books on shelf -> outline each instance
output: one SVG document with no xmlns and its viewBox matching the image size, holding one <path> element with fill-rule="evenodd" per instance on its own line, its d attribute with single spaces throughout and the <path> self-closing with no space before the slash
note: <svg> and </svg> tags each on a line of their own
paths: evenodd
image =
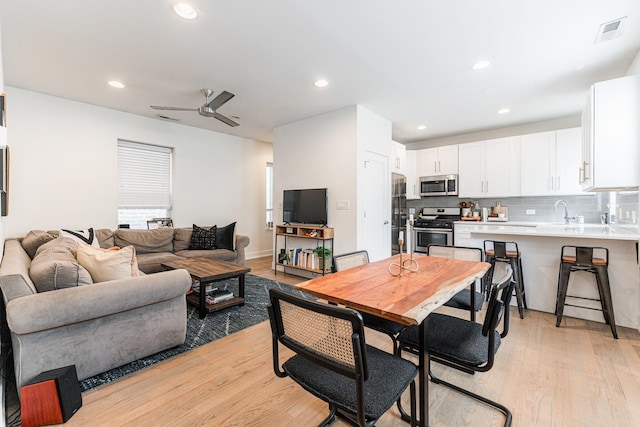
<svg viewBox="0 0 640 427">
<path fill-rule="evenodd" d="M 307 268 L 310 269 L 319 269 L 320 267 L 319 258 L 317 253 L 315 253 L 313 249 L 307 248 L 294 248 L 292 249 L 288 249 L 288 256 L 286 260 L 282 264 Z"/>
</svg>

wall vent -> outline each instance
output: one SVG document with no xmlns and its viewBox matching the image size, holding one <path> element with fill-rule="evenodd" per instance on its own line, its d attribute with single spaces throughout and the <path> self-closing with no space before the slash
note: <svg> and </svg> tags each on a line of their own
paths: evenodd
<svg viewBox="0 0 640 427">
<path fill-rule="evenodd" d="M 621 36 L 623 31 L 622 31 L 626 17 L 624 17 L 608 22 L 601 24 L 596 37 L 594 43 L 595 44 L 611 40 L 617 38 Z"/>
</svg>

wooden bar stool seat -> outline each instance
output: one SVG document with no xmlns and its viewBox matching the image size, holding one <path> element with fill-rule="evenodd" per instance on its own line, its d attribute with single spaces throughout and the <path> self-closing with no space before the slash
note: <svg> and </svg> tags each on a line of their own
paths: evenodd
<svg viewBox="0 0 640 427">
<path fill-rule="evenodd" d="M 609 325 L 614 338 L 618 338 L 617 334 L 608 274 L 608 249 L 603 247 L 585 247 L 565 245 L 561 251 L 561 260 L 559 272 L 556 311 L 557 318 L 556 327 L 560 326 L 565 306 L 569 306 L 587 309 L 602 311 L 605 322 Z M 567 294 L 570 272 L 582 271 L 592 273 L 595 277 L 600 299 L 598 299 L 568 295 Z M 566 303 L 566 296 L 571 298 L 584 300 L 599 301 L 601 305 L 601 309 L 574 304 Z"/>
<path fill-rule="evenodd" d="M 513 271 L 513 278 L 515 282 L 515 292 L 520 319 L 524 319 L 524 311 L 527 307 L 522 265 L 522 260 L 521 253 L 516 242 L 509 241 L 509 242 L 490 240 L 484 240 L 485 261 L 491 264 L 491 267 L 487 274 L 488 283 L 492 283 L 493 274 L 496 266 L 496 262 L 500 262 L 509 264 Z"/>
</svg>

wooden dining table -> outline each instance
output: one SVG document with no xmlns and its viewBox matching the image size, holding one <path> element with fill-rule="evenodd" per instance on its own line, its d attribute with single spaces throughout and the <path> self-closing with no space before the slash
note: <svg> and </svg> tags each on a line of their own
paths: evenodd
<svg viewBox="0 0 640 427">
<path fill-rule="evenodd" d="M 459 291 L 483 277 L 491 266 L 485 262 L 475 262 L 413 254 L 412 258 L 415 262 L 408 262 L 409 256 L 403 253 L 402 258 L 406 266 L 412 265 L 418 269 L 414 272 L 403 268 L 400 276 L 392 275 L 399 273 L 400 255 L 396 255 L 384 260 L 366 264 L 306 281 L 294 286 L 298 289 L 326 301 L 343 305 L 407 325 L 419 325 L 420 334 L 419 375 L 419 426 L 427 426 L 429 418 L 428 391 L 428 354 L 425 350 L 425 332 L 428 315 L 447 301 Z"/>
</svg>

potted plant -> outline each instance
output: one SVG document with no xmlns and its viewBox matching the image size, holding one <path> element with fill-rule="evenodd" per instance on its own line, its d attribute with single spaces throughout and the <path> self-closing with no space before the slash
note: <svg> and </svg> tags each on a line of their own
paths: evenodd
<svg viewBox="0 0 640 427">
<path fill-rule="evenodd" d="M 330 272 L 331 264 L 330 260 L 331 256 L 331 250 L 322 246 L 318 246 L 312 251 L 318 255 L 320 267 L 320 269 L 326 272 Z"/>
</svg>

